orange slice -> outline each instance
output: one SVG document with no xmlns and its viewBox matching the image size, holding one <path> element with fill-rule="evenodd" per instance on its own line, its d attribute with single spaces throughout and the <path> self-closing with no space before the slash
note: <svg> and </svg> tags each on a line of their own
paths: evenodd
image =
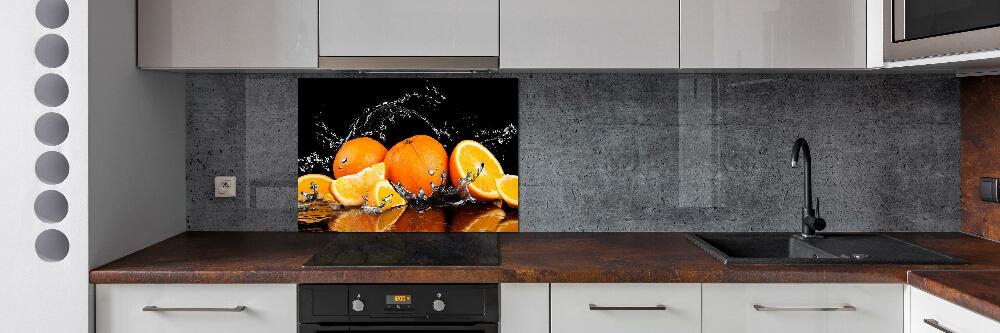
<svg viewBox="0 0 1000 333">
<path fill-rule="evenodd" d="M 377 223 L 377 216 L 363 212 L 361 209 L 353 209 L 339 213 L 336 218 L 331 221 L 330 229 L 339 232 L 373 232 Z"/>
<path fill-rule="evenodd" d="M 388 180 L 379 180 L 368 192 L 366 205 L 378 208 L 380 212 L 384 212 L 386 210 L 394 207 L 403 206 L 407 204 L 405 200 L 392 186 Z"/>
<path fill-rule="evenodd" d="M 305 197 L 303 193 L 312 195 L 313 191 L 312 187 L 315 186 L 318 193 L 318 198 L 323 200 L 326 195 L 331 194 L 331 186 L 333 179 L 327 176 L 320 174 L 307 174 L 298 178 L 298 184 L 297 188 L 299 201 L 305 201 Z"/>
<path fill-rule="evenodd" d="M 362 170 L 356 174 L 340 177 L 334 181 L 331 190 L 333 197 L 344 206 L 359 206 L 365 203 L 365 198 L 368 194 L 368 191 L 378 182 L 385 179 L 385 167 L 383 163 L 379 163 Z"/>
<path fill-rule="evenodd" d="M 398 222 L 394 223 L 392 231 L 397 232 L 445 232 L 447 223 L 444 212 L 439 208 L 433 208 L 423 211 L 418 211 L 415 209 L 405 208 L 403 213 L 398 220 Z"/>
<path fill-rule="evenodd" d="M 499 223 L 506 217 L 504 210 L 487 204 L 481 205 L 469 205 L 461 207 L 456 213 L 452 222 L 451 229 L 452 232 L 496 232 Z"/>
<path fill-rule="evenodd" d="M 496 188 L 501 199 L 510 206 L 516 208 L 518 207 L 518 175 L 504 175 L 496 180 Z"/>
<path fill-rule="evenodd" d="M 387 208 L 380 213 L 377 218 L 377 223 L 375 229 L 376 232 L 385 232 L 392 231 L 396 223 L 407 209 L 405 205 L 393 207 L 391 208 Z"/>
<path fill-rule="evenodd" d="M 473 179 L 468 188 L 470 195 L 477 200 L 485 201 L 499 199 L 499 194 L 496 188 L 496 179 L 504 174 L 500 163 L 488 149 L 476 141 L 465 140 L 458 143 L 450 156 L 449 165 L 450 178 L 454 186 L 458 188 L 462 179 Z"/>
<path fill-rule="evenodd" d="M 519 228 L 519 219 L 507 219 L 500 222 L 497 227 L 496 232 L 518 232 Z"/>
</svg>

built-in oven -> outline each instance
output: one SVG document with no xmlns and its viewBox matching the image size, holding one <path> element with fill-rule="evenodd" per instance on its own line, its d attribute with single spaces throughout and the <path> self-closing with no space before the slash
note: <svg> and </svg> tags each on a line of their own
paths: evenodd
<svg viewBox="0 0 1000 333">
<path fill-rule="evenodd" d="M 298 286 L 298 305 L 299 333 L 340 332 L 357 332 L 380 333 L 407 332 L 490 333 L 498 333 L 499 299 L 497 284 L 404 284 L 400 285 L 378 284 L 306 284 Z"/>
<path fill-rule="evenodd" d="M 1000 49 L 1000 0 L 884 0 L 884 56 L 886 61 L 899 61 L 989 50 Z"/>
</svg>

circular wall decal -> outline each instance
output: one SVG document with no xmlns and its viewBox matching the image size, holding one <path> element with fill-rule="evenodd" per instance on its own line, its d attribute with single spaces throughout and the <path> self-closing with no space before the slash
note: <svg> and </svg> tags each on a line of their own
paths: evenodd
<svg viewBox="0 0 1000 333">
<path fill-rule="evenodd" d="M 62 221 L 68 214 L 68 202 L 66 197 L 60 192 L 53 190 L 46 190 L 38 195 L 34 203 L 34 209 L 37 217 L 41 220 L 48 223 L 57 223 Z"/>
<path fill-rule="evenodd" d="M 67 237 L 60 231 L 53 229 L 49 229 L 40 233 L 36 239 L 35 246 L 36 253 L 43 261 L 56 262 L 63 260 L 68 255 L 69 247 L 69 242 Z"/>
<path fill-rule="evenodd" d="M 36 82 L 34 90 L 37 100 L 45 106 L 56 107 L 65 102 L 68 96 L 68 85 L 64 78 L 56 74 L 49 73 L 42 76 Z"/>
<path fill-rule="evenodd" d="M 69 167 L 68 161 L 63 154 L 55 151 L 48 151 L 39 156 L 39 157 L 36 161 L 35 168 L 36 176 L 43 182 L 50 185 L 58 184 L 62 182 L 68 177 Z"/>
<path fill-rule="evenodd" d="M 36 18 L 41 25 L 47 28 L 54 29 L 60 27 L 67 21 L 69 13 L 69 7 L 65 0 L 40 0 L 36 6 Z"/>
<path fill-rule="evenodd" d="M 55 68 L 64 64 L 68 57 L 69 52 L 66 40 L 60 36 L 55 34 L 49 34 L 41 37 L 37 42 L 35 48 L 35 55 L 40 64 L 49 68 Z"/>
<path fill-rule="evenodd" d="M 58 145 L 65 141 L 68 136 L 69 126 L 68 122 L 65 117 L 57 113 L 50 112 L 43 115 L 37 120 L 34 128 L 36 136 L 41 142 L 47 145 L 52 146 Z"/>
</svg>

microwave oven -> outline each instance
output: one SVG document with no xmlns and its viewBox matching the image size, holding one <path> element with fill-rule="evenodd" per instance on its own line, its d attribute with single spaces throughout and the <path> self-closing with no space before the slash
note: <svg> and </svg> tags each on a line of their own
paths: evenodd
<svg viewBox="0 0 1000 333">
<path fill-rule="evenodd" d="M 1000 0 L 884 0 L 884 61 L 892 62 L 1000 49 Z"/>
</svg>

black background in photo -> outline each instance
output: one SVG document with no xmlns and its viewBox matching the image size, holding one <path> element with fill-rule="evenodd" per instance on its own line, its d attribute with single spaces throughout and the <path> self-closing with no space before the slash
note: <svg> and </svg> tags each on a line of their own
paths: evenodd
<svg viewBox="0 0 1000 333">
<path fill-rule="evenodd" d="M 432 79 L 410 78 L 300 78 L 299 83 L 299 174 L 319 173 L 332 176 L 329 164 L 344 140 L 367 136 L 379 141 L 388 149 L 400 141 L 417 134 L 430 135 L 442 143 L 449 156 L 458 142 L 468 139 L 480 142 L 496 156 L 507 174 L 518 174 L 518 144 L 517 137 L 518 115 L 518 79 L 498 78 L 450 78 Z M 309 155 L 327 160 L 309 162 Z"/>
</svg>

